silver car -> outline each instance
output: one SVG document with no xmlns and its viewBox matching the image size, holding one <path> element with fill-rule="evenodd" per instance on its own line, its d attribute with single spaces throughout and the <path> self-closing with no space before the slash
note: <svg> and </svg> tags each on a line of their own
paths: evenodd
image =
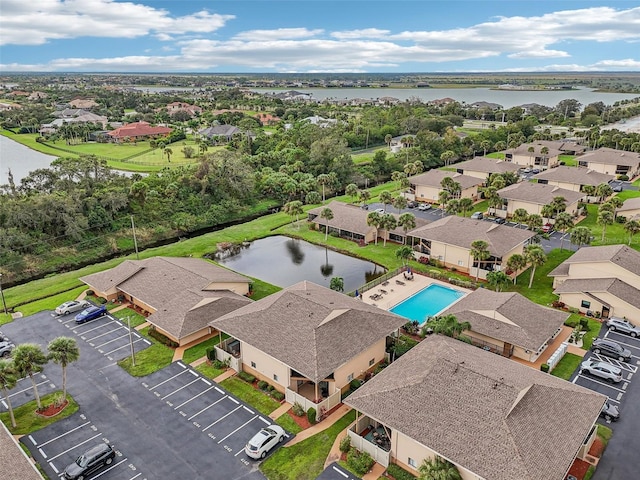
<svg viewBox="0 0 640 480">
<path fill-rule="evenodd" d="M 9 357 L 11 353 L 11 352 L 15 346 L 14 344 L 10 342 L 8 338 L 4 338 L 0 337 L 0 357 Z"/>
<path fill-rule="evenodd" d="M 629 322 L 628 320 L 616 317 L 612 317 L 607 320 L 606 324 L 610 331 L 616 331 L 627 334 L 635 338 L 640 336 L 640 328 Z"/>
<path fill-rule="evenodd" d="M 622 381 L 622 373 L 621 369 L 605 362 L 589 359 L 581 364 L 580 371 L 581 374 L 585 372 L 589 373 L 591 375 L 599 377 L 611 383 L 618 383 Z"/>
<path fill-rule="evenodd" d="M 272 449 L 279 443 L 283 441 L 286 435 L 284 429 L 278 425 L 274 424 L 262 429 L 249 440 L 245 447 L 245 451 L 246 455 L 254 459 L 258 459 L 265 458 L 268 452 Z"/>
<path fill-rule="evenodd" d="M 55 309 L 55 313 L 58 315 L 66 315 L 83 310 L 91 306 L 91 303 L 85 300 L 76 301 L 75 300 L 71 301 L 68 301 L 62 304 Z"/>
</svg>

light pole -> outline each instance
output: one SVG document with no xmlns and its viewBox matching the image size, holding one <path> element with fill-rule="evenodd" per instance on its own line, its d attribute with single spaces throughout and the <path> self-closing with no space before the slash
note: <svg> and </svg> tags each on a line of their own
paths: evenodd
<svg viewBox="0 0 640 480">
<path fill-rule="evenodd" d="M 132 335 L 132 331 L 130 321 L 130 316 L 127 316 L 127 322 L 129 333 L 129 339 L 131 351 L 132 364 L 135 368 L 136 364 L 135 357 L 135 353 Z"/>
<path fill-rule="evenodd" d="M 0 273 L 0 294 L 2 298 L 3 306 L 5 315 L 6 314 L 8 314 L 8 312 L 5 299 L 3 290 L 2 289 L 2 273 Z"/>
</svg>

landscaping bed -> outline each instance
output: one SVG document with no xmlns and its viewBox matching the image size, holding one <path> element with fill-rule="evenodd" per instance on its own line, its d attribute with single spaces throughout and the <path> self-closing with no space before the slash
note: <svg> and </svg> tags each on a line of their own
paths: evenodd
<svg viewBox="0 0 640 480">
<path fill-rule="evenodd" d="M 55 408 L 50 410 L 48 407 L 55 404 L 57 399 L 61 396 L 61 392 L 55 392 L 41 397 L 41 404 L 45 407 L 45 411 L 50 415 L 42 415 L 37 410 L 37 405 L 35 400 L 26 403 L 13 409 L 17 426 L 12 429 L 9 413 L 7 412 L 0 413 L 0 420 L 3 421 L 11 433 L 15 435 L 25 435 L 31 433 L 47 426 L 61 419 L 71 416 L 79 409 L 78 405 L 69 394 L 66 398 L 66 403 L 62 409 Z"/>
</svg>

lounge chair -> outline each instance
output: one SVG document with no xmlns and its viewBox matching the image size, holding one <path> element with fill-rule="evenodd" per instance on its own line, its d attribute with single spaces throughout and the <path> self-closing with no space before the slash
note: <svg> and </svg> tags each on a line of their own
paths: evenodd
<svg viewBox="0 0 640 480">
<path fill-rule="evenodd" d="M 398 279 L 395 280 L 397 281 L 395 281 L 397 285 L 404 285 L 406 284 L 402 281 Z"/>
</svg>

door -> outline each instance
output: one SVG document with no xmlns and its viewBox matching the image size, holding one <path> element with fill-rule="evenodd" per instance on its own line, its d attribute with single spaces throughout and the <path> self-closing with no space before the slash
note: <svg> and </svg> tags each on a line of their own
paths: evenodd
<svg viewBox="0 0 640 480">
<path fill-rule="evenodd" d="M 602 309 L 601 317 L 604 318 L 609 318 L 610 312 L 610 308 L 606 306 L 603 306 Z"/>
</svg>

